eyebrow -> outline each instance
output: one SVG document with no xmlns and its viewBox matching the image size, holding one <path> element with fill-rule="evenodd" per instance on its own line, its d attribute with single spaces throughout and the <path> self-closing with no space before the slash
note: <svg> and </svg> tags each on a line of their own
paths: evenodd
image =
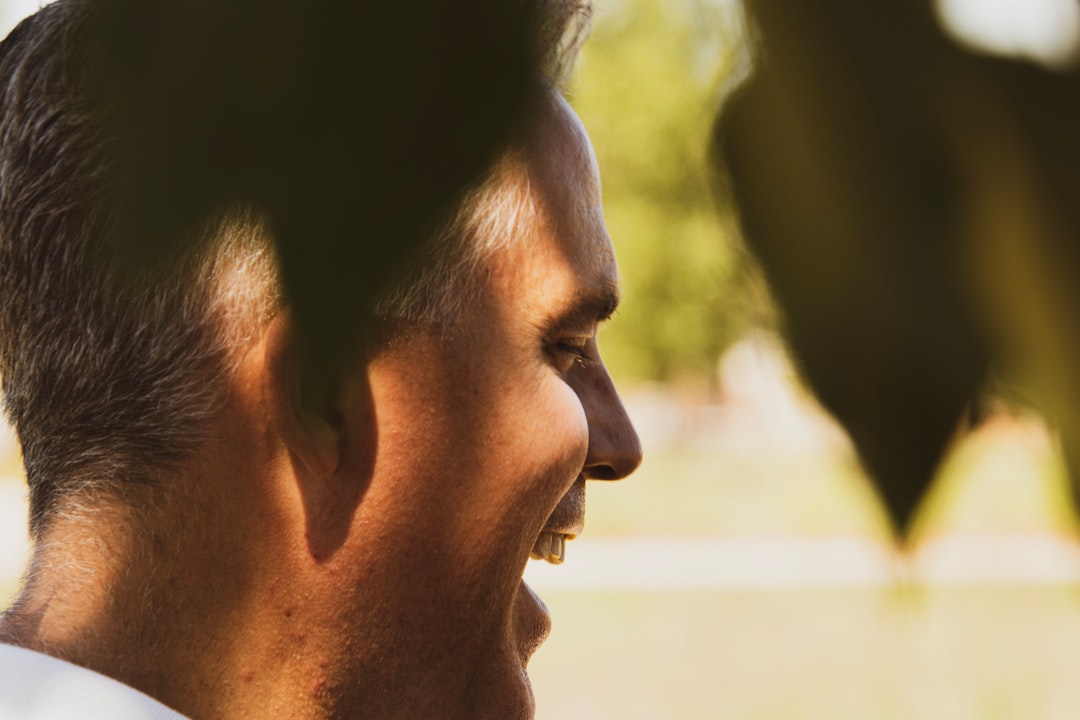
<svg viewBox="0 0 1080 720">
<path fill-rule="evenodd" d="M 606 321 L 613 315 L 619 304 L 620 296 L 617 284 L 613 283 L 605 284 L 576 298 L 569 307 L 548 319 L 543 325 L 550 332 L 558 329 L 588 326 Z"/>
</svg>

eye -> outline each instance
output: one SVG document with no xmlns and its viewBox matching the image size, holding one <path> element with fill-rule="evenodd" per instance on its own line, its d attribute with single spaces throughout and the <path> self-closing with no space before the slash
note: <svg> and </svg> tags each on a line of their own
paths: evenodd
<svg viewBox="0 0 1080 720">
<path fill-rule="evenodd" d="M 590 337 L 569 337 L 560 339 L 547 346 L 547 352 L 553 365 L 559 373 L 566 373 L 576 366 L 587 367 L 593 360 L 589 346 Z"/>
</svg>

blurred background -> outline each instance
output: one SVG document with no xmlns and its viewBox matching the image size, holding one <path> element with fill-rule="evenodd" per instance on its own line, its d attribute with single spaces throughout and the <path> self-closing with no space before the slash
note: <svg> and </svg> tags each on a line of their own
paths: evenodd
<svg viewBox="0 0 1080 720">
<path fill-rule="evenodd" d="M 531 563 L 525 577 L 547 603 L 555 619 L 552 636 L 530 665 L 540 720 L 602 718 L 817 718 L 1073 718 L 1080 705 L 1080 551 L 1065 465 L 1054 435 L 1035 412 L 992 401 L 981 425 L 952 449 L 914 515 L 903 546 L 843 430 L 819 407 L 797 374 L 780 334 L 781 321 L 758 267 L 743 246 L 731 206 L 717 203 L 710 189 L 709 138 L 720 99 L 749 70 L 742 8 L 733 0 L 596 0 L 595 24 L 570 95 L 596 146 L 603 179 L 607 220 L 619 256 L 624 292 L 623 307 L 601 335 L 602 349 L 642 437 L 646 462 L 627 481 L 590 487 L 587 531 L 570 545 L 562 567 Z M 1076 3 L 1028 0 L 942 0 L 939 15 L 954 36 L 974 47 L 1055 64 L 1074 51 L 1080 24 Z M 15 595 L 26 552 L 25 500 L 17 445 L 0 432 L 0 607 Z M 0 0 L 1 33 L 38 4 Z"/>
</svg>

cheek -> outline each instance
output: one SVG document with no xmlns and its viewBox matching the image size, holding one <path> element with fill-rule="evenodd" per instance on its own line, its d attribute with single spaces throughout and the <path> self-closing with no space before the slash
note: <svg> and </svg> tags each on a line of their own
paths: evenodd
<svg viewBox="0 0 1080 720">
<path fill-rule="evenodd" d="M 541 385 L 541 391 L 534 400 L 535 404 L 530 413 L 531 419 L 527 433 L 527 440 L 532 444 L 534 457 L 550 472 L 559 476 L 567 482 L 573 482 L 581 471 L 587 454 L 589 433 L 586 415 L 577 393 L 559 378 L 552 376 L 545 379 Z M 560 497 L 566 488 L 560 485 L 557 489 Z"/>
<path fill-rule="evenodd" d="M 522 450 L 516 457 L 524 462 L 526 471 L 536 479 L 536 491 L 557 502 L 581 472 L 587 455 L 589 434 L 586 416 L 577 394 L 559 377 L 549 374 L 540 381 L 531 396 L 525 399 L 527 410 L 522 413 L 523 421 L 519 429 Z"/>
</svg>

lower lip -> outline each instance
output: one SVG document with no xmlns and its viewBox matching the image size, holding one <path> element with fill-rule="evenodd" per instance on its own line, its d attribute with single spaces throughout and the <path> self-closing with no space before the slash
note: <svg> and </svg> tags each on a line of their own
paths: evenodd
<svg viewBox="0 0 1080 720">
<path fill-rule="evenodd" d="M 514 624 L 516 645 L 518 649 L 523 668 L 527 663 L 530 657 L 543 642 L 549 634 L 551 626 L 551 617 L 544 603 L 523 579 L 517 590 L 514 611 Z"/>
</svg>

